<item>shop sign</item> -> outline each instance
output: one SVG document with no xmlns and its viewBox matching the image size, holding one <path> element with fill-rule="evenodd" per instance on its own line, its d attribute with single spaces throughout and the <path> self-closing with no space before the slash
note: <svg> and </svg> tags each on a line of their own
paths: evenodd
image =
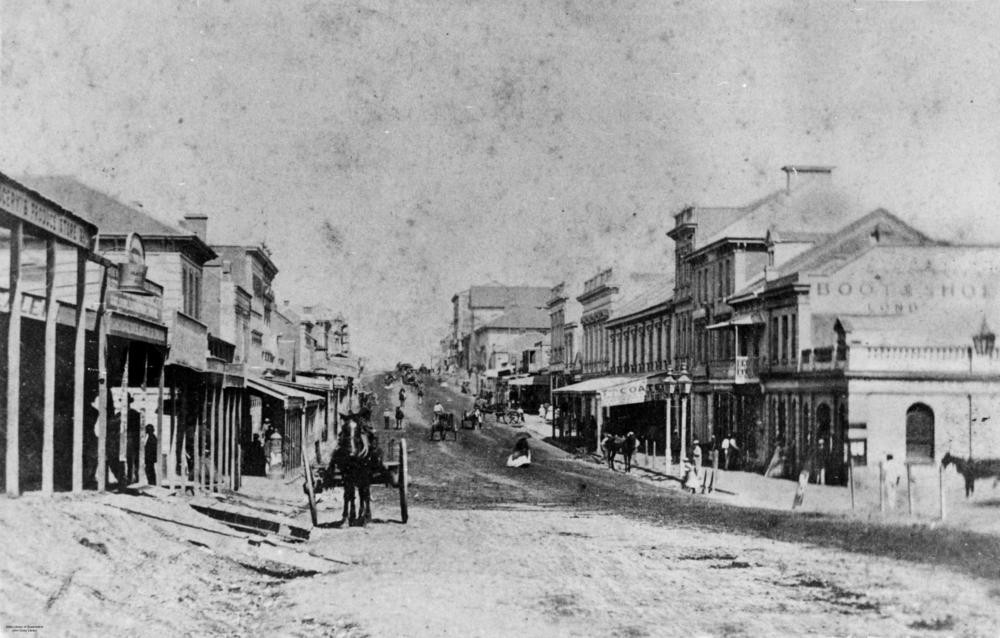
<svg viewBox="0 0 1000 638">
<path fill-rule="evenodd" d="M 146 289 L 146 279 L 147 267 L 145 263 L 145 256 L 143 243 L 140 236 L 136 233 L 129 233 L 126 242 L 126 261 L 119 264 L 119 272 L 118 287 L 121 292 L 140 295 L 149 295 L 153 294 Z"/>
<path fill-rule="evenodd" d="M 647 381 L 644 377 L 621 385 L 613 387 L 606 390 L 601 393 L 601 398 L 602 404 L 609 407 L 614 406 L 638 403 L 646 401 Z"/>
<path fill-rule="evenodd" d="M 89 249 L 92 236 L 85 224 L 70 217 L 66 214 L 33 199 L 7 184 L 0 184 L 0 210 L 25 221 L 77 246 Z"/>
</svg>

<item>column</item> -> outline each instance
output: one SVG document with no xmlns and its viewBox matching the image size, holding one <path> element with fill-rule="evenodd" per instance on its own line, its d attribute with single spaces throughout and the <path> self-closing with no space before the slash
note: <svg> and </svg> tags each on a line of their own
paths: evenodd
<svg viewBox="0 0 1000 638">
<path fill-rule="evenodd" d="M 55 241 L 51 238 L 46 240 L 46 307 L 43 386 L 43 439 L 42 462 L 42 493 L 51 495 L 54 490 L 54 440 L 55 418 L 55 383 L 57 302 L 54 295 L 54 284 L 56 264 L 56 250 Z"/>
<path fill-rule="evenodd" d="M 7 360 L 6 469 L 5 473 L 6 493 L 10 496 L 20 496 L 19 451 L 20 404 L 21 332 L 21 287 L 20 282 L 21 260 L 21 252 L 23 248 L 23 222 L 17 219 L 10 228 L 10 261 L 8 302 L 9 310 L 9 319 L 7 335 Z"/>
<path fill-rule="evenodd" d="M 87 398 L 84 392 L 85 374 L 86 368 L 85 351 L 86 310 L 85 305 L 87 250 L 78 247 L 77 251 L 76 304 L 74 355 L 73 442 L 72 490 L 75 494 L 83 491 L 83 462 L 84 458 L 83 441 L 85 405 Z"/>
</svg>

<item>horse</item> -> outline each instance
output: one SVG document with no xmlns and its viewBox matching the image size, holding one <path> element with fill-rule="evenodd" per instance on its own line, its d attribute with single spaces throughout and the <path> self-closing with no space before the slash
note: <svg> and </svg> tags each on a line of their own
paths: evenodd
<svg viewBox="0 0 1000 638">
<path fill-rule="evenodd" d="M 625 441 L 624 437 L 610 435 L 606 434 L 602 440 L 601 447 L 606 461 L 610 469 L 614 470 L 615 456 L 622 450 Z"/>
<path fill-rule="evenodd" d="M 943 456 L 941 463 L 944 468 L 953 463 L 958 472 L 964 477 L 966 497 L 970 498 L 974 491 L 974 484 L 976 479 L 985 478 L 994 478 L 994 489 L 1000 479 L 1000 459 L 966 459 L 954 456 L 948 452 Z"/>
<path fill-rule="evenodd" d="M 452 413 L 440 413 L 435 415 L 435 418 L 430 427 L 429 439 L 433 441 L 436 433 L 440 433 L 441 440 L 445 441 L 446 432 L 451 431 L 454 435 L 456 441 L 458 435 L 455 423 L 455 415 Z"/>
<path fill-rule="evenodd" d="M 637 448 L 637 439 L 633 432 L 629 432 L 625 437 L 606 434 L 601 444 L 604 455 L 609 467 L 613 470 L 615 469 L 615 456 L 620 453 L 623 455 L 626 472 L 630 472 L 632 464 L 632 459 Z"/>
<path fill-rule="evenodd" d="M 351 526 L 364 526 L 372 520 L 370 489 L 372 469 L 381 465 L 381 454 L 374 436 L 354 418 L 349 417 L 343 425 L 328 467 L 322 471 L 314 489 L 317 493 L 334 486 L 334 478 L 338 473 L 342 480 L 344 492 L 341 525 L 346 522 Z M 355 501 L 357 495 L 357 508 Z"/>
<path fill-rule="evenodd" d="M 622 443 L 621 450 L 624 459 L 625 469 L 626 472 L 630 472 L 632 464 L 632 459 L 638 446 L 637 439 L 633 432 L 628 432 Z"/>
</svg>

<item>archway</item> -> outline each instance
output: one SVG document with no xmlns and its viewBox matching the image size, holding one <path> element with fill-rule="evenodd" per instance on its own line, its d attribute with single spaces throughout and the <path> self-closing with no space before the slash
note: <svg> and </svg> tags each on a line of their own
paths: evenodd
<svg viewBox="0 0 1000 638">
<path fill-rule="evenodd" d="M 924 404 L 918 403 L 911 405 L 906 414 L 906 461 L 911 462 L 933 462 L 934 456 L 934 417 L 933 410 Z"/>
</svg>

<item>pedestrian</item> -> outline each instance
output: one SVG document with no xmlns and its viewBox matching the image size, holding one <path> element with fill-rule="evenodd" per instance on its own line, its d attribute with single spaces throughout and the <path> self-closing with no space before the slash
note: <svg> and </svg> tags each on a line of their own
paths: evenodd
<svg viewBox="0 0 1000 638">
<path fill-rule="evenodd" d="M 735 464 L 736 459 L 739 449 L 734 436 L 731 432 L 722 442 L 722 447 L 724 458 L 724 468 L 728 470 L 732 469 Z"/>
<path fill-rule="evenodd" d="M 156 469 L 158 453 L 158 440 L 155 433 L 155 429 L 153 425 L 147 424 L 145 429 L 146 433 L 146 439 L 144 447 L 144 468 L 148 485 L 157 485 L 156 474 Z"/>
<path fill-rule="evenodd" d="M 706 470 L 705 483 L 703 491 L 710 493 L 714 490 L 717 470 L 719 465 L 719 455 L 720 451 L 717 442 L 716 437 L 712 435 L 708 444 L 708 467 Z"/>
<path fill-rule="evenodd" d="M 702 450 L 698 439 L 694 438 L 692 444 L 692 458 L 694 463 L 696 467 L 701 468 L 702 466 Z M 700 468 L 698 471 L 701 472 Z"/>
<path fill-rule="evenodd" d="M 266 458 L 263 444 L 260 439 L 260 435 L 256 433 L 253 435 L 248 454 L 248 470 L 247 474 L 257 476 L 262 476 L 266 475 Z"/>
<path fill-rule="evenodd" d="M 126 435 L 126 482 L 129 484 L 138 482 L 139 478 L 139 454 L 141 434 L 142 429 L 141 424 L 142 419 L 140 413 L 132 407 L 134 402 L 134 398 L 131 394 L 127 394 L 127 407 L 126 424 L 127 428 Z"/>
<path fill-rule="evenodd" d="M 398 406 L 395 411 L 396 429 L 398 430 L 402 428 L 402 425 L 404 417 L 404 413 L 401 406 Z"/>
<path fill-rule="evenodd" d="M 404 388 L 400 388 L 398 395 L 399 403 L 400 406 L 403 406 L 405 403 L 406 395 L 405 390 Z"/>
<path fill-rule="evenodd" d="M 423 388 L 421 385 L 418 389 L 417 393 L 418 401 L 418 405 L 422 405 L 423 401 L 424 393 Z"/>
<path fill-rule="evenodd" d="M 885 502 L 886 509 L 894 510 L 896 506 L 897 488 L 901 480 L 901 474 L 898 466 L 892 454 L 887 454 L 885 460 L 882 464 L 882 472 L 884 484 Z"/>
<path fill-rule="evenodd" d="M 693 458 L 684 460 L 684 472 L 683 485 L 684 489 L 689 491 L 691 494 L 695 494 L 698 490 L 701 484 L 701 478 L 699 468 L 699 464 L 695 462 Z"/>
<path fill-rule="evenodd" d="M 393 413 L 388 406 L 383 412 L 384 422 L 384 429 L 389 429 Z"/>
</svg>

